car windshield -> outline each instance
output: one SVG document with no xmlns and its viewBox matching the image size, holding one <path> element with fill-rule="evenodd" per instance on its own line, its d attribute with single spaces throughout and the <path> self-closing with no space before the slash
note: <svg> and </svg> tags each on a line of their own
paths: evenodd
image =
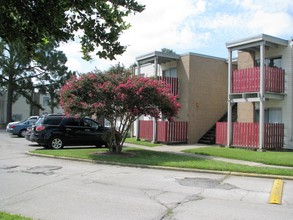
<svg viewBox="0 0 293 220">
<path fill-rule="evenodd" d="M 35 123 L 35 125 L 38 125 L 42 123 L 43 119 L 43 117 L 40 117 Z"/>
</svg>

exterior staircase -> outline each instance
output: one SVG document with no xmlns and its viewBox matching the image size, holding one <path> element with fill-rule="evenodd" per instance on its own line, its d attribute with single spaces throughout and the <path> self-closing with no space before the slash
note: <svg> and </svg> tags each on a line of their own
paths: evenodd
<svg viewBox="0 0 293 220">
<path fill-rule="evenodd" d="M 199 139 L 198 143 L 206 144 L 211 145 L 215 144 L 216 138 L 216 123 Z M 233 122 L 237 121 L 237 104 L 234 104 L 232 108 L 232 120 Z M 227 122 L 227 112 L 217 121 L 220 122 Z"/>
</svg>

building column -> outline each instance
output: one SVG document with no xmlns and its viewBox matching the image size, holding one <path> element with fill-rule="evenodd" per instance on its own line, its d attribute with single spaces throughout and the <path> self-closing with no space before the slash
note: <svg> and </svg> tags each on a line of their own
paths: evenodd
<svg viewBox="0 0 293 220">
<path fill-rule="evenodd" d="M 157 142 L 157 119 L 155 118 L 153 118 L 153 138 L 152 142 L 155 143 Z M 157 79 L 158 73 L 157 75 L 158 65 L 158 58 L 159 57 L 155 56 L 154 61 L 154 75 Z"/>
<path fill-rule="evenodd" d="M 264 67 L 265 53 L 265 49 L 264 42 L 262 42 L 260 46 L 260 88 L 259 95 L 260 97 L 259 113 L 259 151 L 263 151 L 264 149 L 264 141 L 265 123 L 264 118 L 265 110 L 264 112 L 265 104 L 265 99 L 264 95 L 265 91 L 265 78 Z"/>
<path fill-rule="evenodd" d="M 140 135 L 139 130 L 140 122 L 139 121 L 139 117 L 135 122 L 136 131 L 135 136 L 136 136 L 136 140 L 140 140 L 139 135 Z M 137 75 L 140 75 L 141 73 L 141 68 L 139 62 L 137 62 Z"/>
<path fill-rule="evenodd" d="M 230 98 L 230 94 L 232 93 L 232 57 L 232 51 L 230 48 L 228 51 L 228 100 L 227 125 L 227 147 L 230 147 L 232 144 L 232 138 L 233 133 L 232 126 L 232 103 Z"/>
</svg>

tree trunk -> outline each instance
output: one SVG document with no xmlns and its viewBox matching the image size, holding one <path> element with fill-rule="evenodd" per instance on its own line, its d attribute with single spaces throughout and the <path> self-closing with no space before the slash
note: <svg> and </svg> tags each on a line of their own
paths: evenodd
<svg viewBox="0 0 293 220">
<path fill-rule="evenodd" d="M 7 102 L 6 120 L 6 124 L 7 124 L 12 121 L 12 111 L 13 97 L 13 93 L 14 91 L 12 79 L 9 79 L 8 85 Z"/>
<path fill-rule="evenodd" d="M 51 114 L 54 114 L 54 109 L 55 105 L 54 100 L 54 96 L 51 92 L 49 95 L 50 95 L 50 106 Z"/>
<path fill-rule="evenodd" d="M 113 153 L 121 153 L 122 151 L 122 145 L 121 143 L 122 139 L 121 135 L 115 128 L 111 127 L 111 129 L 103 135 L 103 138 L 106 143 L 107 143 L 109 151 Z"/>
</svg>

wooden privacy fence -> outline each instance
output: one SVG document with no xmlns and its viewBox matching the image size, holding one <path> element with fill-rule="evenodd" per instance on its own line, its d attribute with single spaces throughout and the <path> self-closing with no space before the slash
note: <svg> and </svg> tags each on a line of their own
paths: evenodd
<svg viewBox="0 0 293 220">
<path fill-rule="evenodd" d="M 223 146 L 227 145 L 227 122 L 217 122 L 216 125 L 216 144 L 221 145 L 225 145 Z"/>
<path fill-rule="evenodd" d="M 187 143 L 187 122 L 181 121 L 172 122 L 164 121 L 157 121 L 156 134 L 156 140 L 154 141 L 165 143 Z M 151 141 L 153 140 L 153 121 L 148 121 L 140 120 L 139 123 L 139 138 L 140 138 Z"/>
<path fill-rule="evenodd" d="M 255 149 L 259 148 L 259 123 L 238 123 L 236 122 L 232 124 L 233 133 L 232 131 L 232 146 L 239 147 L 255 148 Z M 264 137 L 264 149 L 279 149 L 283 147 L 284 143 L 284 124 L 276 123 L 272 124 L 266 122 L 264 132 L 265 132 Z M 217 122 L 216 127 L 216 144 L 223 145 L 227 145 L 227 122 Z"/>
<path fill-rule="evenodd" d="M 146 121 L 140 120 L 139 123 L 139 138 L 142 138 L 146 140 L 150 140 L 150 142 L 153 138 L 153 121 Z"/>
<path fill-rule="evenodd" d="M 234 70 L 232 74 L 232 93 L 255 92 L 259 92 L 260 88 L 260 67 L 253 67 L 253 68 Z M 279 68 L 269 67 L 265 66 L 264 68 L 265 76 L 265 92 L 285 93 L 284 92 L 284 88 L 285 72 L 283 69 Z"/>
</svg>

